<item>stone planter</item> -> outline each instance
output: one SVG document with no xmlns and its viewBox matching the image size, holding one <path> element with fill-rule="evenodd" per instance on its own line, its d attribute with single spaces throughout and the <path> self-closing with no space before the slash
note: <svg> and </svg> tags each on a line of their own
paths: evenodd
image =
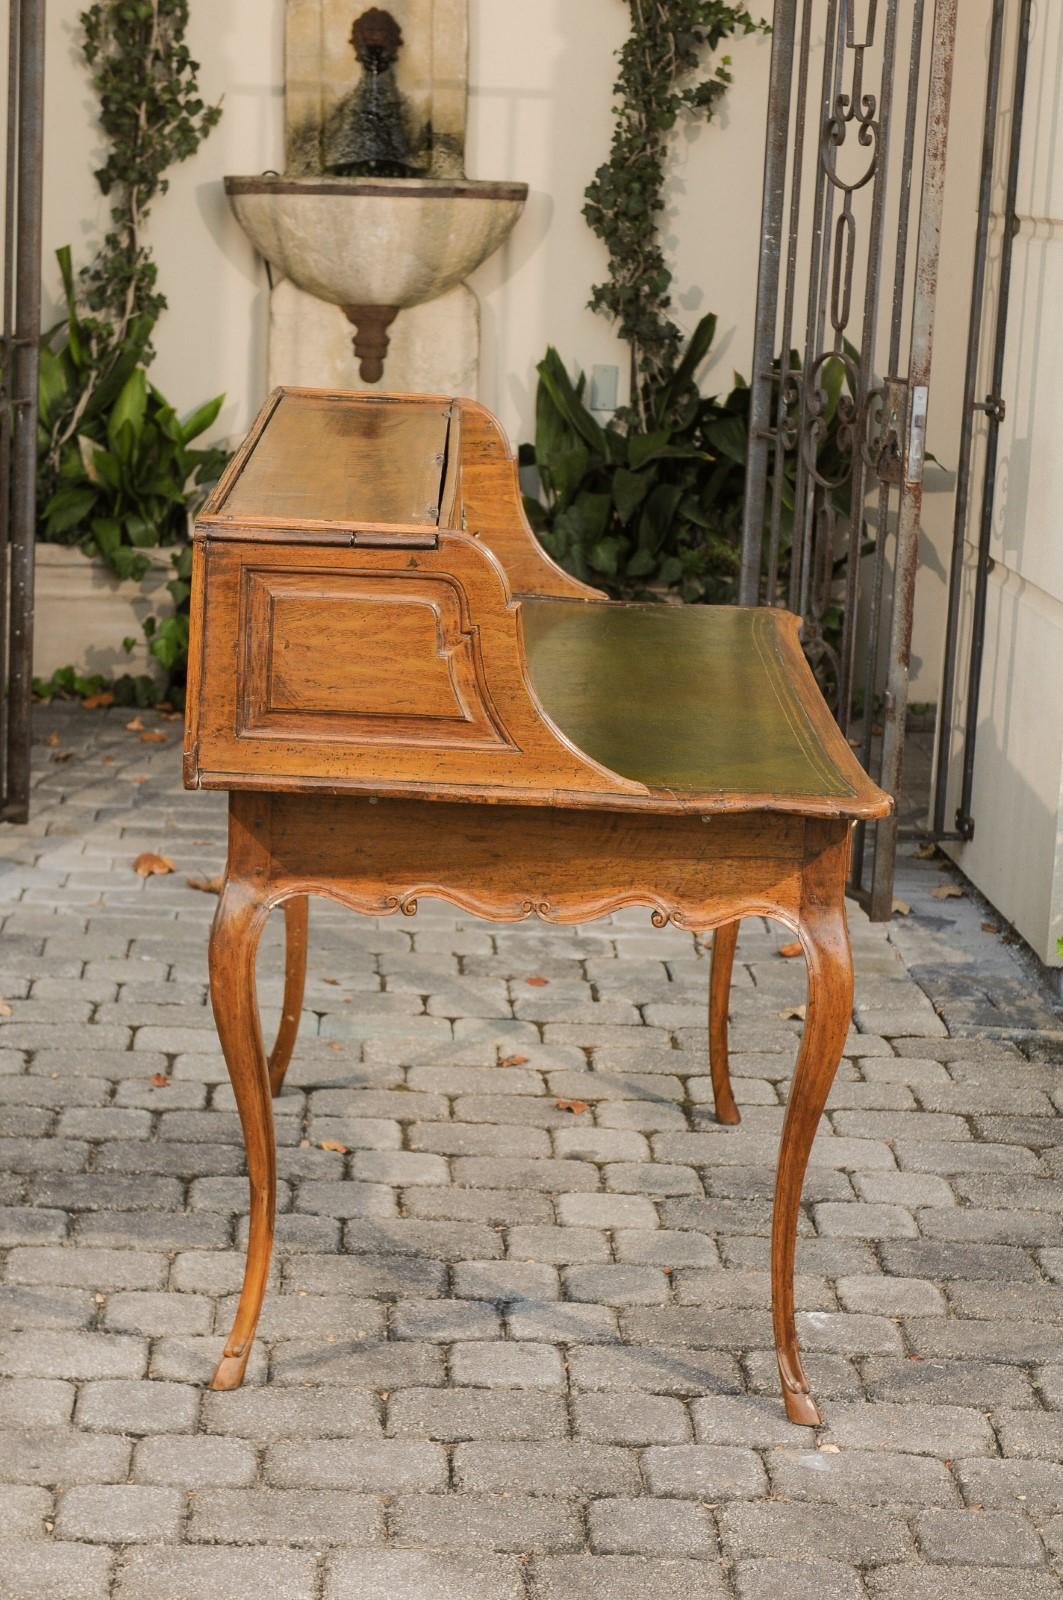
<svg viewBox="0 0 1063 1600">
<path fill-rule="evenodd" d="M 38 543 L 36 547 L 35 613 L 33 675 L 48 679 L 59 668 L 72 665 L 80 675 L 112 678 L 124 673 L 162 675 L 149 652 L 143 632 L 143 621 L 150 615 L 166 616 L 173 607 L 166 585 L 175 576 L 170 549 L 144 551 L 152 567 L 141 582 L 118 580 L 99 558 L 87 557 L 75 546 Z M 133 637 L 137 644 L 130 655 L 122 647 L 124 638 Z"/>
</svg>

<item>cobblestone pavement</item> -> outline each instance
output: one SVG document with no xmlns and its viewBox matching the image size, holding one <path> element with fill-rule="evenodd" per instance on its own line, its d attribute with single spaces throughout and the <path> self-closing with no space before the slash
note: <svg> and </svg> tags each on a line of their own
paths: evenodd
<svg viewBox="0 0 1063 1600">
<path fill-rule="evenodd" d="M 973 902 L 932 896 L 951 880 L 936 863 L 907 859 L 901 891 L 913 909 L 884 931 L 853 915 L 859 1006 L 807 1185 L 799 1258 L 802 1337 L 827 1423 L 815 1433 L 785 1423 L 771 1352 L 766 1266 L 773 1166 L 804 983 L 777 929 L 744 925 L 733 1002 L 733 1064 L 742 1128 L 714 1125 L 705 1055 L 706 951 L 636 912 L 585 928 L 491 927 L 442 907 L 377 923 L 314 905 L 308 1015 L 279 1115 L 281 1246 L 248 1386 L 230 1395 L 205 1390 L 239 1287 L 245 1194 L 238 1127 L 205 998 L 205 949 L 213 898 L 186 885 L 222 866 L 225 800 L 180 792 L 177 724 L 144 716 L 169 742 L 142 743 L 125 712 L 43 711 L 34 822 L 0 836 L 0 990 L 11 1010 L 0 1031 L 0 1597 L 13 1600 L 636 1600 L 1038 1600 L 1061 1593 L 1063 1531 L 1063 1031 Z M 274 1015 L 280 999 L 279 943 L 271 930 L 261 965 L 263 998 Z M 141 883 L 130 864 L 142 849 L 171 856 L 177 872 Z"/>
</svg>

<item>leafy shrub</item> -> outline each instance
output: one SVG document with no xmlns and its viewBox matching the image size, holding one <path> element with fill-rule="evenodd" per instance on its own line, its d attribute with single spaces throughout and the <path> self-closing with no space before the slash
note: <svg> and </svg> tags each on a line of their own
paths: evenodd
<svg viewBox="0 0 1063 1600">
<path fill-rule="evenodd" d="M 727 603 L 735 599 L 740 558 L 750 390 L 740 376 L 724 399 L 701 395 L 695 375 L 711 350 L 717 319 L 703 317 L 669 380 L 645 391 L 650 417 L 644 430 L 628 411 L 601 425 L 585 403 L 585 377 L 572 381 L 553 347 L 538 367 L 535 444 L 521 448 L 521 465 L 537 469 L 541 493 L 524 498 L 530 522 L 550 554 L 571 573 L 619 598 L 650 597 L 671 589 L 683 601 Z M 822 472 L 834 478 L 845 446 L 839 409 L 845 369 L 839 360 L 826 363 L 820 374 L 826 397 L 817 464 Z M 797 450 L 795 445 L 783 459 L 780 594 L 787 592 Z M 837 508 L 843 519 L 848 513 L 848 485 L 838 493 Z"/>
</svg>

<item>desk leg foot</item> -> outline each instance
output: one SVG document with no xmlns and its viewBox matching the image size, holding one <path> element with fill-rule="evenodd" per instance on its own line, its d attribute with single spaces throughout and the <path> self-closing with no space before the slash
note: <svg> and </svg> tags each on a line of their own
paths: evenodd
<svg viewBox="0 0 1063 1600">
<path fill-rule="evenodd" d="M 808 969 L 808 997 L 804 1032 L 785 1115 L 776 1184 L 771 1247 L 773 1319 L 777 1355 L 787 1413 L 792 1421 L 815 1426 L 820 1415 L 811 1398 L 797 1342 L 793 1285 L 797 1227 L 802 1188 L 810 1151 L 841 1055 L 852 1016 L 853 971 L 844 907 L 844 851 L 834 846 L 806 865 L 800 931 Z"/>
<path fill-rule="evenodd" d="M 788 1419 L 798 1425 L 817 1427 L 822 1424 L 822 1417 L 811 1395 L 805 1390 L 792 1390 L 783 1385 L 783 1397 Z"/>
<path fill-rule="evenodd" d="M 710 972 L 708 1025 L 710 1066 L 717 1122 L 731 1125 L 740 1123 L 741 1117 L 734 1100 L 729 1072 L 728 1029 L 729 1002 L 735 953 L 740 923 L 736 920 L 719 926 L 714 933 Z"/>
<path fill-rule="evenodd" d="M 215 1391 L 229 1391 L 240 1387 L 244 1379 L 250 1354 L 250 1343 L 241 1353 L 231 1354 L 226 1351 L 218 1365 L 211 1380 L 210 1388 Z"/>
<path fill-rule="evenodd" d="M 308 930 L 308 896 L 292 897 L 284 903 L 286 953 L 283 1010 L 275 1044 L 269 1058 L 270 1089 L 273 1097 L 279 1096 L 297 1039 L 306 982 Z"/>
<path fill-rule="evenodd" d="M 243 1380 L 269 1276 L 276 1207 L 276 1156 L 268 1067 L 260 1027 L 255 980 L 255 954 L 268 913 L 255 884 L 230 875 L 224 885 L 215 916 L 209 947 L 210 990 L 216 1025 L 234 1091 L 246 1146 L 250 1193 L 250 1228 L 244 1280 L 235 1321 L 212 1385 L 216 1389 L 236 1388 Z"/>
</svg>

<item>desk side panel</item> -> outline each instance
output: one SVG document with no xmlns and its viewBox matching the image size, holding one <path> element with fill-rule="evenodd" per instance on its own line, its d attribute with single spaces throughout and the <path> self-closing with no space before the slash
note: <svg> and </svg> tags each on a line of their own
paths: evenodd
<svg viewBox="0 0 1063 1600">
<path fill-rule="evenodd" d="M 579 753 L 543 716 L 527 683 L 520 610 L 493 555 L 462 534 L 442 533 L 437 548 L 383 547 L 320 548 L 202 538 L 197 543 L 192 627 L 193 691 L 190 697 L 186 780 L 194 786 L 408 790 L 413 793 L 456 789 L 471 798 L 513 789 L 642 796 L 645 787 L 616 776 Z"/>
</svg>

